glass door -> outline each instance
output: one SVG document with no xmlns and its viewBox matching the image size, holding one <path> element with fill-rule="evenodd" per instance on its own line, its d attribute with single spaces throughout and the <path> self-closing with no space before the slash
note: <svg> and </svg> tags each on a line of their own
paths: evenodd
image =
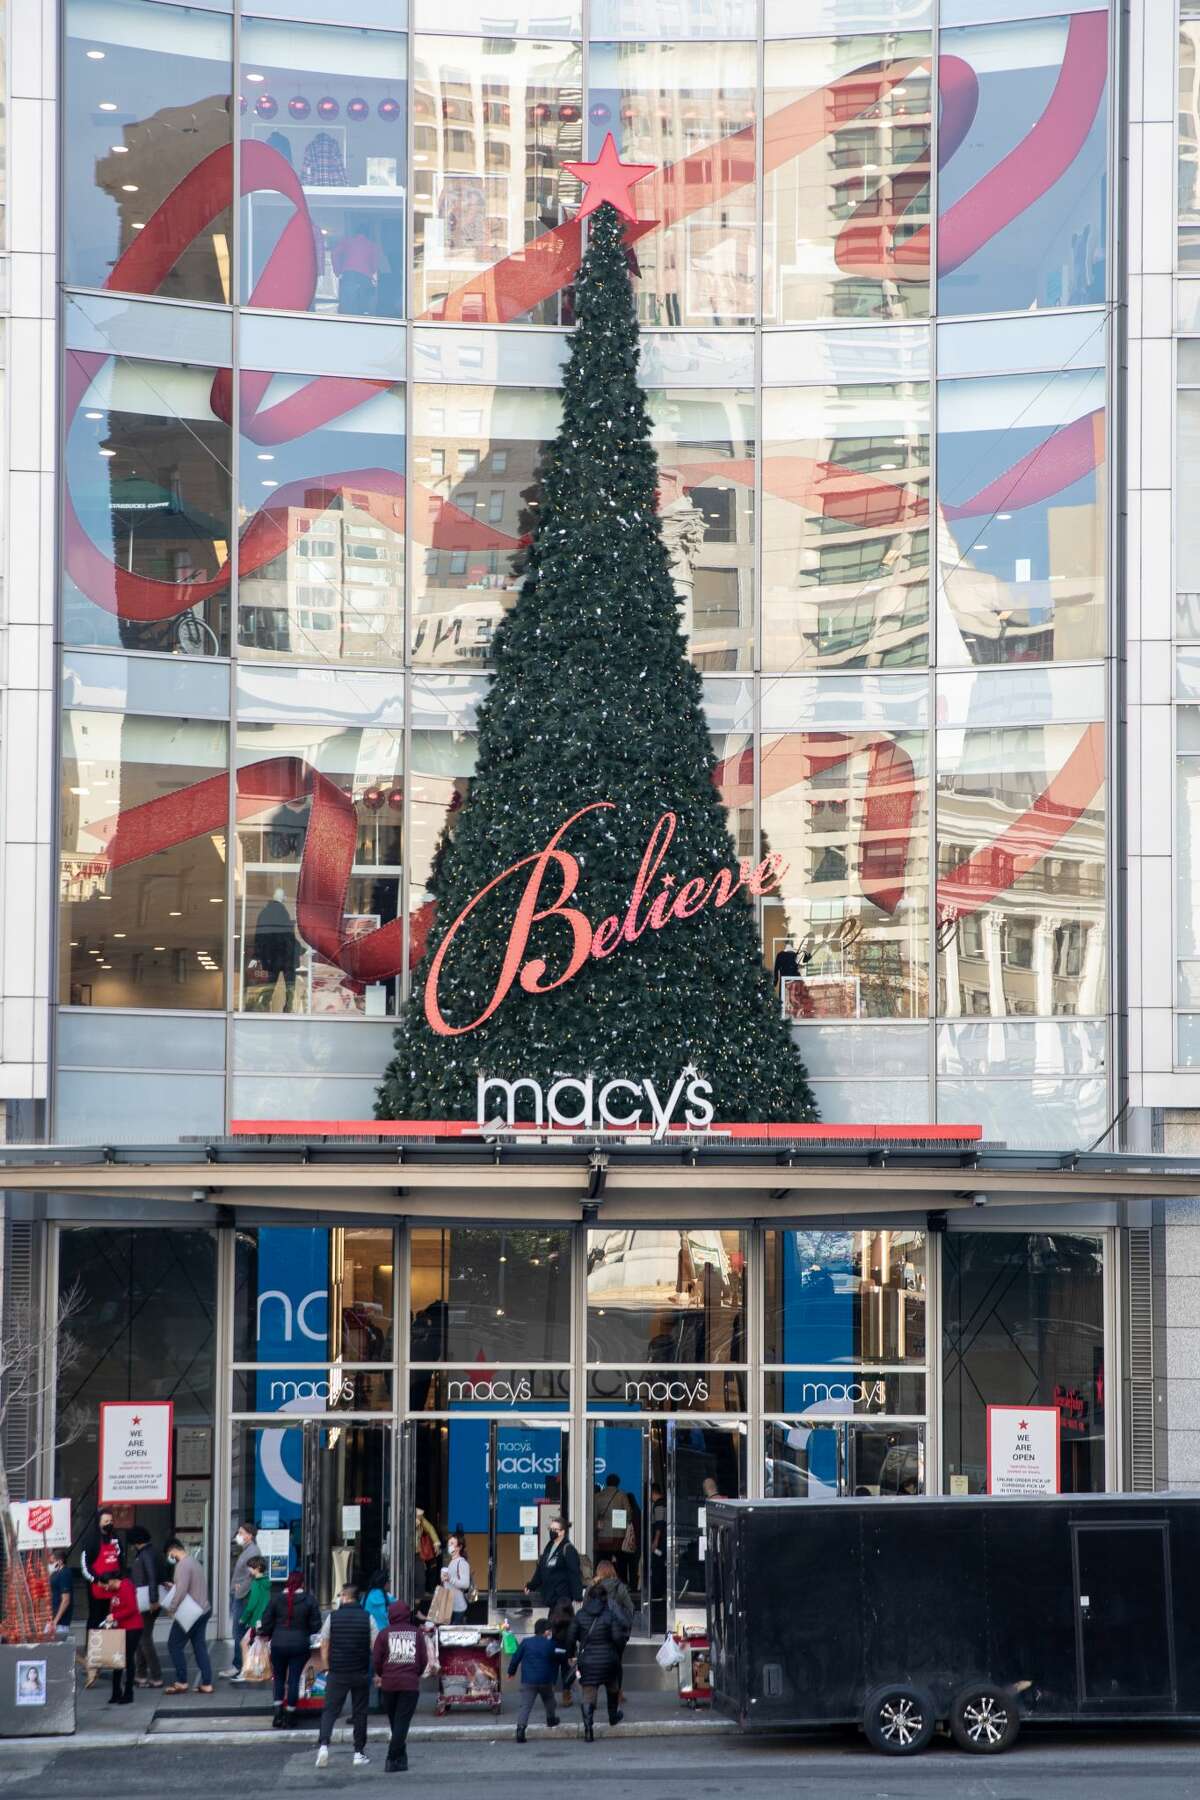
<svg viewBox="0 0 1200 1800">
<path fill-rule="evenodd" d="M 925 1426 L 920 1423 L 799 1418 L 795 1420 L 769 1422 L 766 1427 L 766 1493 L 768 1497 L 899 1496 L 925 1492 Z"/>
<path fill-rule="evenodd" d="M 705 1617 L 707 1594 L 707 1551 L 706 1508 L 710 1500 L 741 1497 L 745 1491 L 745 1426 L 711 1425 L 690 1420 L 666 1419 L 655 1427 L 665 1435 L 669 1561 L 667 1593 L 671 1618 Z"/>
</svg>

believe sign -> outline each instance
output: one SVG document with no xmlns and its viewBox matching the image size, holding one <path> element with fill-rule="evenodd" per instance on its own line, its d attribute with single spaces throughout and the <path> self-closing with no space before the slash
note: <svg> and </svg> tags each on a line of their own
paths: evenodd
<svg viewBox="0 0 1200 1800">
<path fill-rule="evenodd" d="M 988 1405 L 987 1410 L 987 1492 L 992 1495 L 1027 1496 L 1057 1494 L 1060 1490 L 1059 1467 L 1059 1410 L 1052 1406 L 1015 1407 Z"/>
<path fill-rule="evenodd" d="M 100 1407 L 100 1458 L 98 1506 L 171 1503 L 173 1402 L 154 1402 L 150 1403 L 102 1403 Z"/>
</svg>

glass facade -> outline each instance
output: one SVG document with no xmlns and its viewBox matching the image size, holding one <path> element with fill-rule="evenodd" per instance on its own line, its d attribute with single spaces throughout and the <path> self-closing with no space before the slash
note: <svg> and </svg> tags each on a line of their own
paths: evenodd
<svg viewBox="0 0 1200 1800">
<path fill-rule="evenodd" d="M 743 0 L 634 7 L 612 0 L 556 7 L 357 6 L 335 23 L 293 17 L 285 0 L 203 10 L 151 0 L 66 0 L 64 52 L 59 984 L 52 1131 L 61 1138 L 219 1130 L 234 1118 L 363 1118 L 431 921 L 428 876 L 475 767 L 474 719 L 497 625 L 514 602 L 557 403 L 580 249 L 578 164 L 612 136 L 624 158 L 653 166 L 632 194 L 643 224 L 632 253 L 664 533 L 690 657 L 703 676 L 721 787 L 741 856 L 783 855 L 789 873 L 760 915 L 775 1001 L 793 1022 L 828 1121 L 975 1122 L 1014 1145 L 1089 1143 L 1110 1116 L 1109 623 L 1113 608 L 1106 303 L 1111 300 L 1108 11 L 946 0 L 824 0 L 801 11 L 769 0 L 762 25 Z M 1190 703 L 1196 633 L 1194 521 L 1179 532 L 1180 699 Z M 1187 903 L 1177 919 L 1180 1008 L 1200 1016 L 1200 938 Z M 1178 738 L 1183 888 L 1194 811 L 1186 703 Z M 1180 462 L 1195 452 L 1186 343 L 1181 363 Z M 1194 251 L 1185 140 L 1180 173 L 1180 255 Z M 211 1036 L 153 1039 L 145 1032 L 164 1011 Z M 109 1018 L 120 1064 L 95 1050 L 87 1013 Z M 1180 1060 L 1200 1057 L 1200 1032 L 1183 1019 Z M 631 1341 L 612 1362 L 638 1370 L 648 1351 Z M 1184 94 L 1197 26 L 1184 8 Z"/>
</svg>

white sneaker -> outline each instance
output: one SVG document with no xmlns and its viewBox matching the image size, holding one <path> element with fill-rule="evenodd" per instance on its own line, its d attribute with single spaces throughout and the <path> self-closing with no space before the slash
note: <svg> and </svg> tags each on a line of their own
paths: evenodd
<svg viewBox="0 0 1200 1800">
<path fill-rule="evenodd" d="M 356 1752 L 353 1758 L 353 1767 L 363 1767 L 368 1766 L 370 1760 L 366 1754 L 361 1752 Z"/>
<path fill-rule="evenodd" d="M 319 1769 L 326 1767 L 329 1760 L 329 1750 L 327 1746 L 321 1745 L 318 1749 L 316 1759 L 316 1767 Z"/>
<path fill-rule="evenodd" d="M 236 1679 L 240 1677 L 240 1672 L 232 1666 L 220 1672 L 221 1678 L 226 1679 Z"/>
</svg>

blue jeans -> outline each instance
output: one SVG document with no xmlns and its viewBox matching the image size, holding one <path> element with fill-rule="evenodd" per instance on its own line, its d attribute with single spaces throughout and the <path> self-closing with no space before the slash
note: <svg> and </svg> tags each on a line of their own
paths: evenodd
<svg viewBox="0 0 1200 1800">
<path fill-rule="evenodd" d="M 232 1666 L 240 1673 L 243 1663 L 243 1653 L 242 1644 L 243 1628 L 240 1622 L 240 1615 L 246 1600 L 231 1596 L 230 1605 L 230 1626 L 232 1645 Z"/>
<path fill-rule="evenodd" d="M 211 1686 L 213 1679 L 212 1670 L 206 1642 L 206 1632 L 212 1609 L 199 1617 L 189 1631 L 185 1631 L 178 1622 L 173 1620 L 167 1642 L 167 1648 L 171 1658 L 177 1683 L 182 1685 L 188 1682 L 185 1646 L 190 1641 L 202 1685 Z"/>
</svg>

